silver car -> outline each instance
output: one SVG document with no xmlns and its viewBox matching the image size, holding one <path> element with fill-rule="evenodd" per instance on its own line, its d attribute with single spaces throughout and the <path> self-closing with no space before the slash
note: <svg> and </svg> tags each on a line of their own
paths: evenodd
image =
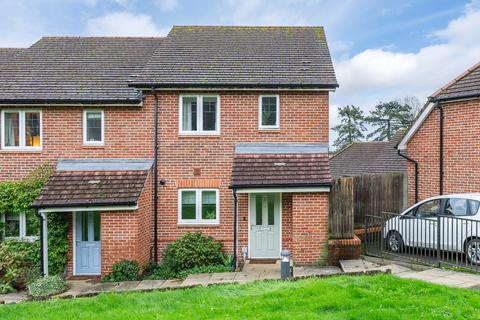
<svg viewBox="0 0 480 320">
<path fill-rule="evenodd" d="M 422 201 L 409 208 L 399 215 L 396 215 L 385 222 L 383 234 L 387 247 L 391 252 L 398 253 L 402 252 L 406 246 L 411 247 L 461 253 L 465 254 L 469 262 L 476 265 L 480 265 L 480 193 L 470 194 L 457 194 L 437 196 Z"/>
</svg>

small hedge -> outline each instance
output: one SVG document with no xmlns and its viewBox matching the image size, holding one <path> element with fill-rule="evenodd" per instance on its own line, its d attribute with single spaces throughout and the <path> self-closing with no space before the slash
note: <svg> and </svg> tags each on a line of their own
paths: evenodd
<svg viewBox="0 0 480 320">
<path fill-rule="evenodd" d="M 112 281 L 116 282 L 119 281 L 130 281 L 137 280 L 140 271 L 140 267 L 138 262 L 129 260 L 123 260 L 113 265 L 112 272 L 103 279 L 105 281 Z"/>
<path fill-rule="evenodd" d="M 29 294 L 36 299 L 44 299 L 49 297 L 60 293 L 66 290 L 67 286 L 66 281 L 62 277 L 58 275 L 53 276 L 41 277 L 29 284 L 28 287 Z"/>
<path fill-rule="evenodd" d="M 6 293 L 25 288 L 27 283 L 39 277 L 40 273 L 39 245 L 38 241 L 32 243 L 23 241 L 13 240 L 6 240 L 0 244 L 0 293 Z"/>
<path fill-rule="evenodd" d="M 186 278 L 189 274 L 221 272 L 231 271 L 232 262 L 231 258 L 227 256 L 222 252 L 223 244 L 215 240 L 211 237 L 198 232 L 184 234 L 183 236 L 168 245 L 165 251 L 162 265 L 152 269 L 147 277 L 150 279 L 159 279 Z"/>
<path fill-rule="evenodd" d="M 205 236 L 199 232 L 193 232 L 191 233 L 187 233 L 167 246 L 164 257 L 164 264 L 166 265 L 175 272 L 191 269 L 196 267 L 200 267 L 214 265 L 222 265 L 225 257 L 222 252 L 223 244 L 215 240 L 209 236 Z"/>
</svg>

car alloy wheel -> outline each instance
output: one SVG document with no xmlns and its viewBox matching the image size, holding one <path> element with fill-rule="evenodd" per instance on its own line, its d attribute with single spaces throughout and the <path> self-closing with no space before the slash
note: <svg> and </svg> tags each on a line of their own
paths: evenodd
<svg viewBox="0 0 480 320">
<path fill-rule="evenodd" d="M 480 239 L 471 239 L 473 240 L 469 240 L 466 246 L 466 251 L 468 259 L 471 263 L 478 265 L 480 264 Z"/>
<path fill-rule="evenodd" d="M 389 234 L 388 239 L 388 246 L 390 250 L 390 251 L 395 252 L 397 253 L 401 251 L 403 247 L 403 241 L 401 237 L 398 233 L 399 232 L 393 232 Z"/>
</svg>

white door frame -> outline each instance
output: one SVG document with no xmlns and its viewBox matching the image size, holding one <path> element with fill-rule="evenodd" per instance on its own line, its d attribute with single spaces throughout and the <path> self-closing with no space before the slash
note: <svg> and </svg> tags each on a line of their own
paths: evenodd
<svg viewBox="0 0 480 320">
<path fill-rule="evenodd" d="M 73 257 L 72 261 L 73 265 L 73 276 L 82 275 L 101 275 L 101 270 L 100 273 L 77 273 L 76 268 L 76 215 L 77 211 L 73 211 L 72 213 L 73 225 L 72 224 L 73 230 L 73 239 L 72 243 L 73 249 Z M 101 253 L 102 251 L 102 237 L 100 236 L 100 243 Z M 102 230 L 101 222 L 102 220 L 100 215 L 100 234 L 101 236 L 101 228 Z M 102 259 L 100 259 L 100 263 L 102 266 Z"/>
<path fill-rule="evenodd" d="M 279 251 L 278 256 L 274 257 L 263 257 L 259 259 L 277 259 L 281 258 L 282 244 L 282 206 L 283 202 L 282 201 L 282 195 L 284 195 L 280 192 L 271 192 L 274 193 L 278 193 L 279 195 Z M 248 193 L 248 222 L 247 220 L 248 226 L 248 241 L 247 239 L 248 245 L 248 255 L 248 259 L 251 259 L 251 234 L 250 230 L 251 228 L 250 224 L 251 208 L 251 200 L 252 194 L 256 194 L 256 192 L 250 192 L 252 193 Z"/>
</svg>

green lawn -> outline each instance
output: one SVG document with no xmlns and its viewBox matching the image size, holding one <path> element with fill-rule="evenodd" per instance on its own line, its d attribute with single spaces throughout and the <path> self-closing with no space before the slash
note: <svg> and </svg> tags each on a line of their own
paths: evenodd
<svg viewBox="0 0 480 320">
<path fill-rule="evenodd" d="M 292 282 L 269 281 L 242 285 L 227 285 L 160 292 L 112 294 L 103 294 L 96 297 L 70 300 L 52 300 L 44 302 L 31 302 L 14 305 L 0 306 L 0 320 L 13 319 L 152 319 L 303 319 L 436 319 L 480 319 L 480 292 L 463 289 L 455 289 L 409 280 L 405 280 L 386 275 L 357 277 L 341 276 L 322 279 L 311 279 Z"/>
</svg>

